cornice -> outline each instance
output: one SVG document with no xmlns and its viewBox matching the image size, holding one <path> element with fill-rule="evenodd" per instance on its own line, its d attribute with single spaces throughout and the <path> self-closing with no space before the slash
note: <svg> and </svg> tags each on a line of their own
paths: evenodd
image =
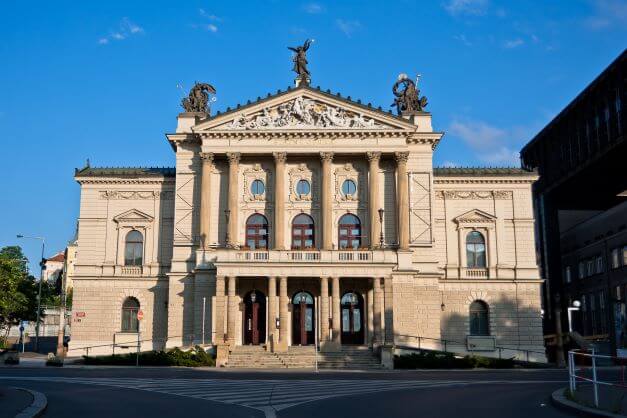
<svg viewBox="0 0 627 418">
<path fill-rule="evenodd" d="M 77 178 L 76 180 L 80 185 L 87 184 L 165 184 L 175 184 L 175 179 L 114 179 L 92 178 Z"/>
<path fill-rule="evenodd" d="M 408 136 L 408 131 L 398 130 L 341 130 L 326 129 L 322 130 L 256 130 L 244 131 L 222 130 L 214 130 L 202 132 L 197 134 L 199 138 L 212 140 L 213 139 L 260 139 L 264 140 L 277 139 L 342 139 L 346 138 L 351 139 L 358 139 L 375 137 L 378 138 L 404 138 Z"/>
<path fill-rule="evenodd" d="M 434 178 L 433 183 L 436 184 L 532 184 L 537 180 L 528 178 L 526 179 L 506 179 L 490 178 L 482 177 L 478 176 L 477 178 L 451 178 L 447 179 L 439 178 Z"/>
</svg>

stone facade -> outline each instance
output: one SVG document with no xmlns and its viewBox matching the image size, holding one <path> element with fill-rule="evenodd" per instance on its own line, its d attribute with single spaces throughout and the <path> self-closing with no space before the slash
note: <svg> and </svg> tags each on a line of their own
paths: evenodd
<svg viewBox="0 0 627 418">
<path fill-rule="evenodd" d="M 389 364 L 390 354 L 405 347 L 445 348 L 456 351 L 481 350 L 481 354 L 496 355 L 505 347 L 509 356 L 533 349 L 532 358 L 543 360 L 539 278 L 535 260 L 531 186 L 537 175 L 518 169 L 433 169 L 432 155 L 443 134 L 432 130 L 430 113 L 420 112 L 396 116 L 303 85 L 213 117 L 196 113 L 180 113 L 176 132 L 167 136 L 177 157 L 175 169 L 114 169 L 85 167 L 75 173 L 81 192 L 77 259 L 75 264 L 73 334 L 70 353 L 83 354 L 85 346 L 102 345 L 91 352 L 111 352 L 111 345 L 139 339 L 128 318 L 126 301 L 132 298 L 145 315 L 139 326 L 142 349 L 208 344 L 217 346 L 219 363 L 227 362 L 229 352 L 239 345 L 259 344 L 279 353 L 292 345 L 318 344 L 322 351 L 337 351 L 347 344 L 369 346 Z M 476 333 L 469 308 L 477 300 L 487 309 L 474 320 L 489 323 L 489 329 Z M 474 230 L 483 240 L 468 259 L 466 241 Z M 135 230 L 143 240 L 139 247 L 129 238 Z M 132 257 L 138 247 L 142 260 Z"/>
</svg>

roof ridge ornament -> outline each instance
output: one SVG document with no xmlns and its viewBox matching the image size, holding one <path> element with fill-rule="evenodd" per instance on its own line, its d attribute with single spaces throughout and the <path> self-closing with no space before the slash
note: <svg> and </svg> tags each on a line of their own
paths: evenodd
<svg viewBox="0 0 627 418">
<path fill-rule="evenodd" d="M 417 87 L 417 82 L 421 76 L 418 74 L 416 83 L 408 77 L 406 73 L 400 73 L 393 87 L 393 93 L 396 97 L 393 102 L 392 107 L 396 106 L 399 115 L 401 115 L 405 112 L 422 112 L 428 103 L 425 96 L 419 97 L 420 91 Z"/>
<path fill-rule="evenodd" d="M 293 71 L 297 73 L 297 76 L 295 80 L 295 85 L 298 87 L 302 85 L 304 86 L 308 86 L 311 80 L 310 73 L 307 67 L 308 62 L 306 56 L 307 51 L 311 45 L 315 40 L 313 39 L 307 39 L 302 46 L 292 47 L 287 48 L 295 53 L 292 58 L 293 64 Z"/>
</svg>

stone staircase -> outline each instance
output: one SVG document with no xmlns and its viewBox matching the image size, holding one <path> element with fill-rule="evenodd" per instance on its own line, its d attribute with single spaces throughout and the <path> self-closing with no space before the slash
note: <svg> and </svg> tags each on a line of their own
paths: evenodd
<svg viewBox="0 0 627 418">
<path fill-rule="evenodd" d="M 340 352 L 319 352 L 318 363 L 319 368 L 328 370 L 339 369 L 367 370 L 382 369 L 379 357 L 373 353 L 372 349 L 367 347 L 353 346 L 343 346 Z"/>
<path fill-rule="evenodd" d="M 233 368 L 252 368 L 265 369 L 288 368 L 314 368 L 315 362 L 315 350 L 313 346 L 290 346 L 287 352 L 277 353 L 266 351 L 265 346 L 237 346 L 230 352 L 226 367 Z M 318 352 L 318 368 L 327 370 L 342 369 L 369 370 L 382 368 L 379 359 L 368 347 L 345 347 L 339 352 Z"/>
</svg>

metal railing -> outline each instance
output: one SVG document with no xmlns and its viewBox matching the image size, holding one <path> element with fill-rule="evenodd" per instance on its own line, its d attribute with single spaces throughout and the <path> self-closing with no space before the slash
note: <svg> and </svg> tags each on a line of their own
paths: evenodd
<svg viewBox="0 0 627 418">
<path fill-rule="evenodd" d="M 592 398 L 595 407 L 599 409 L 600 401 L 600 387 L 615 388 L 622 390 L 627 389 L 625 382 L 625 363 L 627 359 L 613 356 L 597 354 L 594 348 L 589 352 L 583 351 L 578 349 L 568 351 L 568 358 L 569 387 L 571 395 L 577 400 L 578 382 L 582 385 L 587 383 L 592 385 Z M 611 373 L 602 378 L 599 377 L 598 363 L 604 361 L 613 365 L 621 366 L 616 370 L 619 374 L 618 378 L 614 381 L 610 381 Z M 590 363 L 588 368 L 586 363 Z M 584 363 L 578 366 L 578 363 Z"/>
<path fill-rule="evenodd" d="M 505 358 L 520 361 L 533 362 L 534 354 L 542 358 L 546 358 L 546 353 L 542 351 L 526 349 L 522 349 L 518 347 L 504 346 L 499 346 L 495 345 L 493 349 L 489 350 L 481 350 L 483 349 L 472 350 L 477 347 L 473 344 L 454 340 L 400 334 L 396 336 L 395 348 L 411 350 L 427 350 L 442 351 L 457 354 L 478 353 L 478 355 L 485 354 L 492 352 L 498 352 L 498 358 L 501 359 Z M 417 346 L 411 345 L 403 345 L 411 342 L 401 340 L 409 338 L 417 342 Z M 423 344 L 426 342 L 433 342 L 434 344 Z M 459 347 L 464 347 L 460 351 Z"/>
<path fill-rule="evenodd" d="M 196 343 L 194 338 L 195 334 L 182 337 L 183 336 L 177 336 L 166 338 L 155 338 L 141 339 L 141 337 L 131 340 L 129 339 L 121 342 L 116 340 L 116 336 L 122 334 L 114 334 L 112 343 L 91 345 L 87 346 L 70 347 L 68 351 L 77 352 L 83 351 L 85 356 L 89 357 L 90 351 L 94 352 L 94 349 L 108 347 L 112 348 L 110 354 L 115 355 L 116 348 L 123 350 L 130 348 L 136 348 L 141 351 L 141 345 L 151 344 L 152 349 L 165 350 L 167 341 L 169 340 L 176 339 L 174 340 L 189 338 L 190 343 L 181 347 L 200 345 L 203 345 Z M 123 353 L 124 354 L 130 353 L 128 351 Z M 131 333 L 127 336 L 135 335 Z"/>
</svg>

